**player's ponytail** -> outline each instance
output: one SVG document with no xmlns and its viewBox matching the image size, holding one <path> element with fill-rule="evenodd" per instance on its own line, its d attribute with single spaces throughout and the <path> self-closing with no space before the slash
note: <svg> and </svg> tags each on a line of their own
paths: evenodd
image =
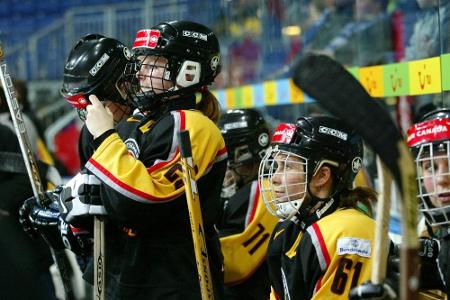
<svg viewBox="0 0 450 300">
<path fill-rule="evenodd" d="M 358 187 L 351 190 L 345 189 L 340 193 L 340 207 L 351 208 L 355 208 L 363 212 L 372 217 L 373 213 L 372 205 L 377 201 L 377 193 L 372 189 L 368 187 Z"/>
<path fill-rule="evenodd" d="M 196 105 L 196 109 L 200 111 L 215 123 L 217 123 L 220 116 L 220 105 L 216 97 L 208 90 L 201 91 L 203 92 L 197 94 Z"/>
</svg>

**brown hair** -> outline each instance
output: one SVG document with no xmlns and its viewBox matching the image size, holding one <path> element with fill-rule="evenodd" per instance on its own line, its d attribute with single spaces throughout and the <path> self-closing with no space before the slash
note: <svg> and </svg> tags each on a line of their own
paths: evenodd
<svg viewBox="0 0 450 300">
<path fill-rule="evenodd" d="M 206 90 L 207 91 L 202 92 L 200 101 L 195 101 L 197 102 L 196 107 L 197 110 L 201 111 L 201 112 L 215 123 L 217 124 L 218 120 L 220 116 L 220 105 L 216 97 L 210 91 Z"/>
<path fill-rule="evenodd" d="M 361 205 L 368 210 L 368 214 L 371 216 L 373 215 L 373 211 L 372 206 L 377 200 L 377 192 L 372 189 L 368 187 L 358 187 L 352 190 L 344 189 L 340 194 L 340 202 L 339 207 L 356 208 L 360 210 L 364 210 Z"/>
</svg>

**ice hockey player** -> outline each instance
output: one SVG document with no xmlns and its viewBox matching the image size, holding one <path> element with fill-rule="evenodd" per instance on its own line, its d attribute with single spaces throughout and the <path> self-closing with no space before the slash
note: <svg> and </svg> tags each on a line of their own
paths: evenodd
<svg viewBox="0 0 450 300">
<path fill-rule="evenodd" d="M 370 209 L 372 201 L 376 200 L 376 193 L 368 187 L 353 188 L 355 176 L 362 167 L 363 153 L 363 145 L 361 137 L 339 119 L 326 116 L 302 117 L 294 124 L 280 123 L 273 136 L 271 147 L 262 161 L 259 172 L 259 182 L 262 196 L 269 211 L 283 220 L 274 229 L 269 245 L 268 258 L 271 284 L 275 295 L 280 299 L 347 299 L 350 288 L 369 279 L 372 261 L 373 238 L 375 225 L 375 221 L 357 208 L 360 202 Z"/>
<path fill-rule="evenodd" d="M 270 133 L 269 126 L 260 112 L 254 109 L 239 109 L 228 111 L 220 116 L 219 126 L 224 137 L 228 153 L 228 165 L 221 196 L 225 198 L 225 204 L 222 218 L 219 227 L 221 247 L 224 258 L 224 265 L 225 293 L 227 299 L 268 299 L 270 292 L 270 287 L 266 260 L 269 237 L 278 219 L 267 211 L 262 200 L 257 182 L 258 170 L 262 158 L 270 143 Z"/>
</svg>

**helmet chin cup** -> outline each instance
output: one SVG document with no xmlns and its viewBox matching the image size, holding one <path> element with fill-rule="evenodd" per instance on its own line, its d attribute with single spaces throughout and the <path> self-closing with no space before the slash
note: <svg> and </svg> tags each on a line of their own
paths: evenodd
<svg viewBox="0 0 450 300">
<path fill-rule="evenodd" d="M 284 219 L 289 219 L 293 217 L 294 215 L 298 214 L 303 203 L 304 199 L 303 197 L 303 199 L 284 202 L 280 202 L 276 204 L 276 214 L 279 218 Z"/>
</svg>

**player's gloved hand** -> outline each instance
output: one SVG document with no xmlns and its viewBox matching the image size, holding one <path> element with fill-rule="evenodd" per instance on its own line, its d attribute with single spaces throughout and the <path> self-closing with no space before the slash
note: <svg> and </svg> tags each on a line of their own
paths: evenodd
<svg viewBox="0 0 450 300">
<path fill-rule="evenodd" d="M 58 208 L 57 204 L 52 206 L 57 209 L 58 215 L 55 219 L 52 213 L 48 213 L 44 212 L 49 208 L 49 203 L 53 203 L 58 197 L 58 188 L 54 190 L 44 193 L 45 198 L 43 202 L 48 204 L 43 206 L 39 202 L 35 197 L 31 197 L 25 200 L 19 210 L 19 221 L 24 231 L 33 238 L 37 238 L 41 233 L 39 230 L 39 226 L 57 226 L 57 218 L 59 215 Z"/>
<path fill-rule="evenodd" d="M 93 237 L 91 233 L 87 230 L 81 228 L 77 228 L 67 223 L 61 218 L 59 219 L 60 225 L 60 232 L 62 240 L 66 248 L 70 250 L 76 254 L 83 257 L 87 256 L 92 255 L 93 245 Z"/>
<path fill-rule="evenodd" d="M 100 200 L 100 182 L 94 175 L 78 173 L 78 174 L 66 183 L 63 187 L 59 197 L 61 217 L 65 222 L 77 227 L 89 228 L 89 224 L 91 224 L 91 220 L 90 216 L 95 215 L 106 215 L 106 211 Z"/>
<path fill-rule="evenodd" d="M 18 212 L 20 216 L 19 220 L 25 232 L 27 232 L 30 236 L 35 237 L 41 235 L 51 247 L 58 250 L 60 249 L 64 249 L 64 245 L 62 242 L 61 235 L 59 229 L 59 207 L 58 202 L 55 201 L 45 206 L 41 206 L 36 199 L 33 197 L 26 200 Z M 48 198 L 49 191 L 45 194 Z"/>
<path fill-rule="evenodd" d="M 368 299 L 373 300 L 390 300 L 397 299 L 397 295 L 390 285 L 386 283 L 380 284 L 374 284 L 370 282 L 366 282 L 361 285 L 357 286 L 350 290 L 349 297 L 350 300 Z"/>
</svg>

